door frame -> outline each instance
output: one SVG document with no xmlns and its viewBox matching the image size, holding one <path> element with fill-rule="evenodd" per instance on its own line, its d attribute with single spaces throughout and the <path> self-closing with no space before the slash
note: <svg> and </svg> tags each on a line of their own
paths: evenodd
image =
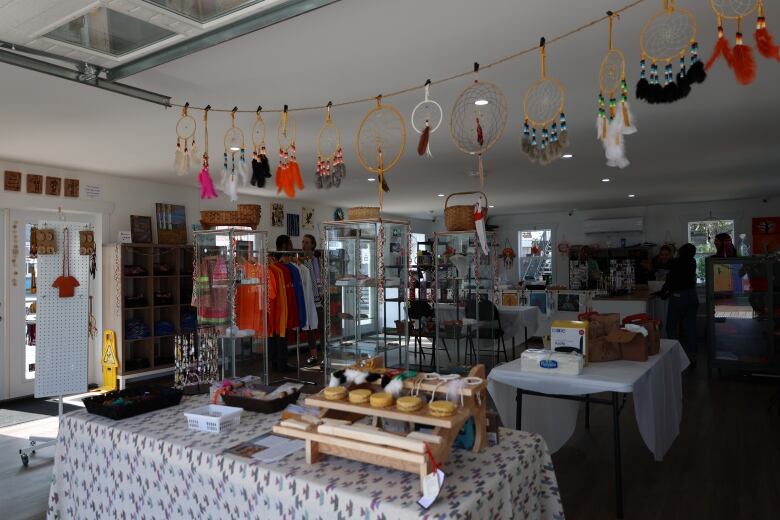
<svg viewBox="0 0 780 520">
<path fill-rule="evenodd" d="M 0 272 L 4 274 L 0 279 L 0 400 L 4 400 L 9 398 L 9 384 L 7 374 L 10 374 L 10 349 L 7 349 L 8 339 L 5 332 L 5 324 L 7 316 L 5 312 L 6 308 L 5 303 L 8 299 L 6 289 L 7 272 L 5 268 L 7 253 L 6 245 L 10 243 L 7 233 L 8 230 L 5 224 L 8 218 L 8 211 L 5 209 L 0 209 Z"/>
</svg>

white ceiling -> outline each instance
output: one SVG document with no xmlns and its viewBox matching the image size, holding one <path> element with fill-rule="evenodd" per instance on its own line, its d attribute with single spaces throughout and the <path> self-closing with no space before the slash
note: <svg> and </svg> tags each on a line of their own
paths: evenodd
<svg viewBox="0 0 780 520">
<path fill-rule="evenodd" d="M 723 63 L 717 64 L 704 84 L 695 86 L 689 98 L 669 106 L 652 106 L 633 100 L 639 131 L 627 139 L 630 167 L 623 170 L 607 168 L 595 131 L 598 68 L 607 43 L 605 23 L 548 47 L 548 74 L 559 78 L 568 89 L 566 110 L 574 158 L 544 167 L 530 163 L 520 150 L 523 92 L 538 76 L 538 61 L 535 53 L 481 73 L 481 78 L 499 84 L 508 99 L 509 121 L 503 140 L 484 157 L 488 173 L 484 189 L 496 214 L 764 196 L 780 192 L 778 136 L 780 65 L 756 54 L 759 75 L 753 86 L 739 86 Z M 198 105 L 247 108 L 316 105 L 379 94 L 468 70 L 474 61 L 485 63 L 536 44 L 541 36 L 552 38 L 619 6 L 612 1 L 452 0 L 345 0 L 125 79 L 126 83 Z M 179 112 L 7 65 L 0 63 L 0 158 L 197 185 L 196 177 L 177 178 L 173 170 L 174 128 Z M 391 191 L 385 198 L 386 211 L 418 217 L 442 210 L 444 202 L 437 194 L 480 189 L 478 179 L 468 175 L 476 161 L 454 148 L 446 124 L 432 136 L 433 160 L 416 156 L 416 136 L 411 129 L 405 157 L 388 175 Z M 354 158 L 354 134 L 370 103 L 333 110 L 334 120 L 344 135 L 348 177 L 339 190 L 319 191 L 314 186 L 315 139 L 324 115 L 320 111 L 296 114 L 298 155 L 307 187 L 298 197 L 348 206 L 376 203 L 376 188 Z M 659 0 L 649 0 L 624 14 L 615 29 L 615 44 L 625 52 L 632 89 L 638 74 L 638 36 L 644 21 L 660 8 Z M 701 54 L 706 59 L 715 40 L 715 19 L 705 0 L 679 0 L 678 5 L 691 8 L 699 18 Z M 431 92 L 448 114 L 454 100 L 469 81 L 464 79 L 433 87 Z M 230 124 L 227 114 L 210 115 L 211 156 L 221 158 L 221 136 Z M 386 100 L 407 116 L 423 96 L 422 90 Z M 767 1 L 770 28 L 780 37 L 780 2 Z M 249 134 L 254 117 L 245 113 L 238 122 Z M 268 114 L 269 135 L 275 135 L 276 115 Z M 272 192 L 249 187 L 242 191 L 267 196 Z M 599 180 L 607 175 L 613 180 L 606 185 Z M 753 46 L 752 33 L 745 40 Z"/>
</svg>

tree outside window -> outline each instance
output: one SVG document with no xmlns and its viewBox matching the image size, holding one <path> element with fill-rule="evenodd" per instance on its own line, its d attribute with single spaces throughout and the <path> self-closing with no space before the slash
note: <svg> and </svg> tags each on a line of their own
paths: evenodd
<svg viewBox="0 0 780 520">
<path fill-rule="evenodd" d="M 702 284 L 705 280 L 705 261 L 706 257 L 714 255 L 716 251 L 714 243 L 715 236 L 720 233 L 728 233 L 733 238 L 735 237 L 734 220 L 710 219 L 711 220 L 694 221 L 688 223 L 688 242 L 692 244 L 696 247 L 697 283 Z"/>
</svg>

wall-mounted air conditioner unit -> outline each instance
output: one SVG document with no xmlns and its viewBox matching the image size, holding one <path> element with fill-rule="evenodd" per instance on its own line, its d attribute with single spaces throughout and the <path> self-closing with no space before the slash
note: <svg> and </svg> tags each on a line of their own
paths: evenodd
<svg viewBox="0 0 780 520">
<path fill-rule="evenodd" d="M 644 221 L 643 217 L 629 217 L 625 218 L 605 219 L 597 219 L 585 220 L 583 223 L 583 230 L 585 234 L 606 233 L 641 233 L 644 229 Z"/>
</svg>

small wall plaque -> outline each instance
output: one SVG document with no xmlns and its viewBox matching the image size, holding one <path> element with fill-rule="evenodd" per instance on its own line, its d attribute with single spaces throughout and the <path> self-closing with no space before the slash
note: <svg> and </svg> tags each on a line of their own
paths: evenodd
<svg viewBox="0 0 780 520">
<path fill-rule="evenodd" d="M 64 181 L 64 197 L 79 197 L 79 179 L 67 179 L 67 177 Z"/>
<path fill-rule="evenodd" d="M 4 183 L 4 187 L 5 191 L 21 191 L 21 181 L 22 175 L 20 172 L 10 171 L 5 171 Z"/>
<path fill-rule="evenodd" d="M 61 190 L 62 179 L 58 177 L 54 177 L 46 176 L 46 195 L 60 196 Z"/>
<path fill-rule="evenodd" d="M 43 194 L 43 176 L 35 174 L 27 174 L 27 194 Z"/>
</svg>

